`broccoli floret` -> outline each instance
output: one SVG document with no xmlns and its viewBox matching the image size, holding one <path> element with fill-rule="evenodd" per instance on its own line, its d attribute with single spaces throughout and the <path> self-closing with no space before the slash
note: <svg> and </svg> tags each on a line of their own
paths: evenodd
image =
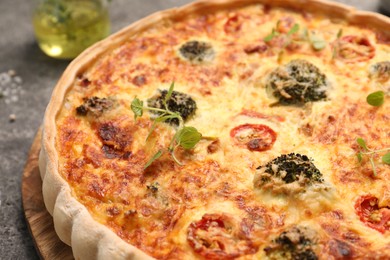
<svg viewBox="0 0 390 260">
<path fill-rule="evenodd" d="M 271 176 L 279 178 L 286 183 L 290 183 L 301 180 L 303 178 L 305 179 L 305 183 L 320 182 L 320 183 L 324 181 L 321 173 L 306 155 L 291 153 L 289 154 L 285 154 L 278 157 L 269 162 L 264 166 L 259 166 L 257 169 L 267 173 L 269 177 L 263 175 L 262 181 L 265 182 L 269 181 Z"/>
<path fill-rule="evenodd" d="M 192 40 L 192 41 L 187 42 L 182 45 L 179 50 L 181 55 L 186 59 L 192 62 L 202 62 L 206 60 L 211 60 L 214 56 L 214 51 L 210 43 L 205 42 Z"/>
<path fill-rule="evenodd" d="M 327 185 L 323 185 L 324 181 L 321 173 L 307 156 L 293 153 L 282 155 L 276 158 L 264 165 L 257 168 L 257 171 L 254 177 L 254 188 L 260 188 L 265 191 L 270 191 L 276 194 L 283 194 L 290 195 L 299 194 L 307 191 L 308 186 L 313 186 L 313 188 L 318 188 L 326 190 L 328 189 Z"/>
<path fill-rule="evenodd" d="M 314 65 L 304 60 L 298 59 L 297 60 L 293 60 L 284 66 L 279 67 L 272 72 L 268 78 L 266 85 L 267 90 L 279 101 L 275 104 L 284 105 L 302 105 L 308 102 L 323 100 L 327 98 L 327 80 L 325 75 L 321 73 L 319 69 Z"/>
<path fill-rule="evenodd" d="M 93 97 L 89 98 L 85 98 L 83 99 L 84 103 L 78 107 L 76 109 L 77 114 L 82 116 L 86 116 L 87 114 L 91 114 L 94 116 L 98 117 L 102 115 L 104 111 L 108 110 L 112 107 L 114 103 L 113 100 L 106 98 Z"/>
<path fill-rule="evenodd" d="M 378 79 L 380 81 L 388 81 L 390 78 L 390 61 L 382 61 L 384 62 L 379 62 L 371 66 L 369 72 L 371 77 L 374 78 Z"/>
<path fill-rule="evenodd" d="M 179 113 L 185 122 L 189 118 L 194 115 L 197 108 L 196 102 L 192 98 L 192 97 L 187 94 L 176 91 L 173 91 L 170 99 L 166 102 L 168 110 Z M 159 90 L 159 93 L 155 96 L 147 100 L 148 106 L 156 108 L 165 109 L 164 105 L 164 101 L 166 96 L 168 92 L 167 90 Z M 176 118 L 167 120 L 166 122 L 177 125 L 179 124 L 179 120 Z M 158 115 L 162 113 L 152 111 L 152 112 Z"/>
<path fill-rule="evenodd" d="M 264 250 L 268 257 L 272 259 L 282 259 L 305 260 L 314 260 L 319 259 L 313 249 L 315 246 L 314 236 L 315 238 L 314 232 L 305 227 L 293 227 L 288 230 L 282 232 L 277 238 L 272 241 L 271 245 L 264 248 Z"/>
</svg>

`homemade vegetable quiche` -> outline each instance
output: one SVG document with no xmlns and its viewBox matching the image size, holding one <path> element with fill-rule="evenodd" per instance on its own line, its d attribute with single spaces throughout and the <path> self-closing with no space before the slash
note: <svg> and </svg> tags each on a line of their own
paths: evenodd
<svg viewBox="0 0 390 260">
<path fill-rule="evenodd" d="M 55 89 L 45 116 L 40 166 L 43 182 L 43 194 L 48 211 L 53 215 L 56 231 L 61 239 L 71 246 L 76 259 L 355 259 L 390 259 L 390 97 L 390 56 L 389 19 L 377 14 L 356 11 L 346 6 L 324 1 L 306 0 L 263 1 L 200 1 L 184 7 L 158 13 L 142 20 L 88 49 L 68 67 Z"/>
</svg>

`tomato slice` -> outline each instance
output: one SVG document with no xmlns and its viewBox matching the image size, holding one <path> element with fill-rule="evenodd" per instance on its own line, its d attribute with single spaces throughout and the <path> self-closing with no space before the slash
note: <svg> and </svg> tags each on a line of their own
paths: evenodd
<svg viewBox="0 0 390 260">
<path fill-rule="evenodd" d="M 367 37 L 357 36 L 353 35 L 349 35 L 340 38 L 335 44 L 334 49 L 335 47 L 338 54 L 338 57 L 348 63 L 359 62 L 365 61 L 369 60 L 375 56 L 375 48 L 370 42 Z"/>
<path fill-rule="evenodd" d="M 386 207 L 379 208 L 378 204 L 378 200 L 375 196 L 369 195 L 365 195 L 358 198 L 355 204 L 355 210 L 361 221 L 368 226 L 382 233 L 390 230 L 390 208 Z"/>
<path fill-rule="evenodd" d="M 205 214 L 200 221 L 192 222 L 188 228 L 187 235 L 187 241 L 194 251 L 206 259 L 232 259 L 249 254 L 253 254 L 258 251 L 258 247 L 254 246 L 250 239 L 246 237 L 239 227 L 240 226 L 233 217 L 225 214 Z"/>
<path fill-rule="evenodd" d="M 270 149 L 273 145 L 276 140 L 277 135 L 276 132 L 269 127 L 265 125 L 259 124 L 243 124 L 232 129 L 230 132 L 231 137 L 234 139 L 237 145 L 245 147 L 251 151 L 265 151 Z"/>
<path fill-rule="evenodd" d="M 242 16 L 238 14 L 235 14 L 228 19 L 224 25 L 224 30 L 226 34 L 234 34 L 240 31 L 242 26 L 243 20 L 244 20 Z"/>
</svg>

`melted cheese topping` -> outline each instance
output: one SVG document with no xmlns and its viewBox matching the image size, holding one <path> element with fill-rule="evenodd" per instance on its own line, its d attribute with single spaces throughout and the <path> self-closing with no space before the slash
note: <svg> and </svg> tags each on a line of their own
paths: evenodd
<svg viewBox="0 0 390 260">
<path fill-rule="evenodd" d="M 320 258 L 347 256 L 360 257 L 367 255 L 390 254 L 390 231 L 380 233 L 361 222 L 354 208 L 355 202 L 360 195 L 370 194 L 379 198 L 380 207 L 389 207 L 390 167 L 380 162 L 379 154 L 375 156 L 377 176 L 373 176 L 372 169 L 366 157 L 360 165 L 355 157 L 359 149 L 355 141 L 358 136 L 364 138 L 372 149 L 381 149 L 390 146 L 390 100 L 380 107 L 372 107 L 366 103 L 366 96 L 379 88 L 369 77 L 369 67 L 376 62 L 390 60 L 390 47 L 378 42 L 373 31 L 330 20 L 319 15 L 298 13 L 276 8 L 269 10 L 260 4 L 234 10 L 224 10 L 202 16 L 187 17 L 176 23 L 161 23 L 129 40 L 116 49 L 102 57 L 75 82 L 73 88 L 67 93 L 64 105 L 56 120 L 58 127 L 57 146 L 60 156 L 60 172 L 72 188 L 73 194 L 89 211 L 95 220 L 111 228 L 118 236 L 156 258 L 189 259 L 202 258 L 189 245 L 187 240 L 188 226 L 206 214 L 229 214 L 246 225 L 249 238 L 257 252 L 240 257 L 245 260 L 266 257 L 264 249 L 283 230 L 291 226 L 305 225 L 317 233 L 316 252 Z M 148 113 L 136 121 L 129 105 L 135 96 L 145 101 L 154 95 L 158 89 L 168 89 L 171 81 L 175 81 L 175 90 L 191 95 L 198 107 L 195 115 L 185 125 L 194 126 L 205 136 L 219 138 L 211 150 L 212 140 L 204 139 L 191 151 L 176 150 L 176 156 L 183 162 L 183 166 L 176 165 L 171 157 L 165 154 L 144 171 L 143 166 L 159 150 L 167 147 L 175 131 L 169 124 L 159 124 L 149 139 L 145 141 L 152 123 Z M 265 92 L 265 81 L 270 71 L 295 59 L 307 60 L 318 67 L 328 80 L 328 99 L 300 106 L 269 106 L 276 101 Z M 294 196 L 264 192 L 254 187 L 253 180 L 257 167 L 281 155 L 293 152 L 303 154 L 311 158 L 324 177 L 324 183 L 329 189 L 310 187 Z M 270 150 L 258 152 L 236 144 L 230 134 L 231 129 L 242 124 L 263 124 L 277 132 L 277 139 Z M 344 35 L 357 35 L 366 37 L 375 50 L 375 55 L 363 61 L 350 63 L 333 54 L 340 28 Z M 215 52 L 214 57 L 202 63 L 191 63 L 179 55 L 179 47 L 191 39 L 210 43 Z M 295 41 L 282 50 L 278 45 L 278 37 L 266 44 L 262 39 L 270 33 L 278 21 L 287 19 L 300 25 L 300 30 L 292 36 Z M 83 103 L 83 99 L 94 96 L 113 98 L 115 105 L 100 116 L 78 116 L 75 109 Z M 305 28 L 328 42 L 323 50 L 315 51 L 308 41 L 299 41 Z M 366 50 L 354 45 L 342 47 L 363 56 Z"/>
</svg>

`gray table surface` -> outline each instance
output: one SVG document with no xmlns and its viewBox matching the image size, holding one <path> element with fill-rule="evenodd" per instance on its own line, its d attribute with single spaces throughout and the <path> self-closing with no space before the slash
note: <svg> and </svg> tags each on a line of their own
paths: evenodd
<svg viewBox="0 0 390 260">
<path fill-rule="evenodd" d="M 18 98 L 6 102 L 7 98 L 0 98 L 0 259 L 39 259 L 35 249 L 24 218 L 21 200 L 21 180 L 23 168 L 34 136 L 41 123 L 44 111 L 50 97 L 53 88 L 69 61 L 55 60 L 46 56 L 39 50 L 34 37 L 31 18 L 34 1 L 14 0 L 0 0 L 0 74 L 9 70 L 14 70 L 23 82 L 15 82 L 22 87 L 12 94 Z M 112 0 L 110 7 L 110 13 L 113 32 L 153 12 L 191 2 L 190 0 Z M 364 10 L 379 11 L 379 0 L 364 1 L 360 0 L 338 0 Z M 10 122 L 9 117 L 13 113 L 16 117 L 16 122 Z"/>
</svg>

